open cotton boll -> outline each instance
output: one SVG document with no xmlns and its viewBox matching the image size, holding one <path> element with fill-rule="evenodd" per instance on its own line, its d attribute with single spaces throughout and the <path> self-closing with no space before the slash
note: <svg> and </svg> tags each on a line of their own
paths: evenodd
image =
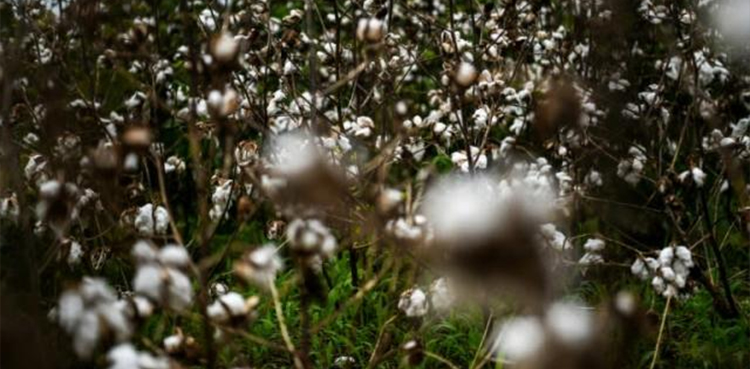
<svg viewBox="0 0 750 369">
<path fill-rule="evenodd" d="M 283 268 L 283 263 L 277 251 L 276 247 L 272 244 L 268 244 L 255 250 L 251 251 L 235 264 L 234 269 L 235 273 L 249 283 L 263 289 L 269 288 L 268 284 L 274 281 L 278 272 Z"/>
<path fill-rule="evenodd" d="M 513 362 L 521 361 L 536 355 L 544 345 L 546 339 L 545 330 L 543 325 L 539 318 L 531 316 L 513 318 L 504 322 L 497 331 L 495 335 L 491 350 L 497 357 Z"/>
<path fill-rule="evenodd" d="M 555 335 L 561 342 L 571 345 L 581 345 L 587 342 L 593 336 L 593 326 L 594 320 L 591 312 L 585 307 L 569 303 L 559 302 L 555 302 L 547 311 L 545 317 L 545 322 L 551 333 Z"/>
<path fill-rule="evenodd" d="M 171 244 L 163 247 L 159 252 L 158 258 L 161 263 L 165 265 L 176 267 L 184 267 L 189 265 L 191 261 L 188 253 L 184 246 L 177 245 Z"/>
<path fill-rule="evenodd" d="M 603 251 L 606 245 L 604 241 L 596 238 L 592 238 L 587 240 L 583 247 L 584 247 L 585 250 L 595 252 Z"/>
<path fill-rule="evenodd" d="M 427 301 L 427 296 L 420 288 L 413 288 L 403 292 L 398 303 L 398 308 L 405 313 L 406 317 L 423 317 L 427 312 L 429 307 Z"/>
<path fill-rule="evenodd" d="M 272 137 L 270 146 L 266 149 L 265 158 L 271 168 L 283 175 L 299 175 L 313 168 L 319 157 L 318 151 L 312 139 L 306 135 L 301 133 L 288 133 Z"/>
<path fill-rule="evenodd" d="M 496 229 L 497 223 L 502 224 L 503 214 L 497 201 L 497 197 L 489 180 L 479 176 L 472 177 L 454 177 L 443 180 L 427 191 L 422 210 L 434 230 L 436 238 L 442 240 L 464 240 L 468 241 L 483 238 Z"/>
<path fill-rule="evenodd" d="M 474 83 L 478 75 L 476 68 L 470 63 L 462 62 L 458 67 L 456 73 L 455 80 L 458 85 L 462 87 L 468 87 Z"/>
<path fill-rule="evenodd" d="M 217 61 L 225 63 L 232 61 L 236 57 L 239 50 L 239 43 L 231 33 L 227 32 L 222 32 L 219 36 L 215 38 L 212 44 L 211 51 L 213 56 Z"/>
</svg>

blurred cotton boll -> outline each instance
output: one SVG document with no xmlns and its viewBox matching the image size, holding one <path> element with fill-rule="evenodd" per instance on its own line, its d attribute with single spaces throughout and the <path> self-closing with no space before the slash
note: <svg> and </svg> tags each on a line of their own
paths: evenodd
<svg viewBox="0 0 750 369">
<path fill-rule="evenodd" d="M 530 357 L 537 354 L 544 345 L 546 337 L 544 327 L 540 319 L 533 316 L 526 316 L 509 319 L 502 324 L 495 334 L 493 343 L 491 349 L 496 358 L 513 362 L 525 360 Z"/>
<path fill-rule="evenodd" d="M 442 240 L 462 240 L 469 241 L 473 239 L 485 237 L 496 228 L 498 220 L 503 216 L 497 196 L 489 179 L 485 177 L 476 176 L 474 177 L 454 177 L 443 180 L 426 193 L 422 210 L 430 223 L 434 228 L 435 236 Z"/>
<path fill-rule="evenodd" d="M 274 244 L 267 244 L 249 252 L 241 259 L 235 263 L 234 268 L 235 274 L 250 284 L 254 285 L 262 289 L 269 289 L 269 283 L 273 283 L 277 274 L 283 267 L 283 263 Z"/>
<path fill-rule="evenodd" d="M 83 358 L 89 358 L 101 340 L 105 339 L 107 334 L 111 334 L 116 341 L 122 341 L 128 338 L 132 332 L 129 321 L 117 304 L 118 300 L 113 290 L 103 279 L 85 277 L 78 288 L 66 291 L 60 297 L 57 310 L 59 323 L 65 331 L 73 337 L 73 346 L 76 353 Z"/>
</svg>

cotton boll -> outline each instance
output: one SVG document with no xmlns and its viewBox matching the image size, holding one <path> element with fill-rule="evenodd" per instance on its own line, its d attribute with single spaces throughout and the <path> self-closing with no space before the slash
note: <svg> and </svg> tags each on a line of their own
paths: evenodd
<svg viewBox="0 0 750 369">
<path fill-rule="evenodd" d="M 135 292 L 140 293 L 158 302 L 161 300 L 161 293 L 163 281 L 162 280 L 162 269 L 156 265 L 150 264 L 139 267 L 133 280 L 133 288 Z"/>
<path fill-rule="evenodd" d="M 659 254 L 659 263 L 662 265 L 667 265 L 671 264 L 674 257 L 674 249 L 671 247 L 667 247 L 663 249 L 662 249 Z"/>
<path fill-rule="evenodd" d="M 588 239 L 584 245 L 584 249 L 588 251 L 597 252 L 603 251 L 605 247 L 605 243 L 604 241 L 599 239 L 594 238 L 592 239 Z"/>
<path fill-rule="evenodd" d="M 166 209 L 161 206 L 157 206 L 154 212 L 154 232 L 157 234 L 166 234 L 169 224 L 169 215 Z"/>
<path fill-rule="evenodd" d="M 545 322 L 551 333 L 552 333 L 565 344 L 573 345 L 577 346 L 586 343 L 591 337 L 593 333 L 593 325 L 594 321 L 591 313 L 587 308 L 568 303 L 557 302 L 552 305 L 545 314 Z"/>
<path fill-rule="evenodd" d="M 687 267 L 692 267 L 693 264 L 691 252 L 690 251 L 687 247 L 683 246 L 677 246 L 676 248 L 676 252 L 675 252 L 678 259 L 682 261 Z"/>
<path fill-rule="evenodd" d="M 701 187 L 703 186 L 705 181 L 706 175 L 700 168 L 696 167 L 693 167 L 691 171 L 692 176 L 693 180 L 697 187 Z"/>
<path fill-rule="evenodd" d="M 283 268 L 283 263 L 277 251 L 276 247 L 272 244 L 268 244 L 247 254 L 235 264 L 234 269 L 235 273 L 249 283 L 263 289 L 269 288 L 268 284 L 274 281 L 278 272 Z"/>
<path fill-rule="evenodd" d="M 672 268 L 668 267 L 663 267 L 660 269 L 661 275 L 666 281 L 674 281 L 675 277 L 675 273 Z"/>
<path fill-rule="evenodd" d="M 423 205 L 423 212 L 434 229 L 436 238 L 450 240 L 463 240 L 468 241 L 484 237 L 490 232 L 495 231 L 497 222 L 503 220 L 503 216 L 497 202 L 497 198 L 488 179 L 478 176 L 468 178 L 461 178 L 457 177 L 444 180 L 427 191 Z"/>
<path fill-rule="evenodd" d="M 427 296 L 420 288 L 414 288 L 404 291 L 401 295 L 398 305 L 399 309 L 404 312 L 407 317 L 422 317 L 427 313 L 428 309 Z"/>
<path fill-rule="evenodd" d="M 636 276 L 643 280 L 644 280 L 649 277 L 648 276 L 648 270 L 645 263 L 644 263 L 642 259 L 638 258 L 637 258 L 631 266 L 631 273 Z"/>
<path fill-rule="evenodd" d="M 189 255 L 185 247 L 178 245 L 165 245 L 159 252 L 158 258 L 161 263 L 165 265 L 179 268 L 180 267 L 184 267 L 190 264 L 191 260 Z"/>
<path fill-rule="evenodd" d="M 193 293 L 192 286 L 189 278 L 179 271 L 172 269 L 168 269 L 169 287 L 168 306 L 177 311 L 185 310 L 192 303 Z"/>
<path fill-rule="evenodd" d="M 436 311 L 443 312 L 449 310 L 456 300 L 456 297 L 450 287 L 446 278 L 440 278 L 434 281 L 430 287 L 430 300 L 432 308 Z"/>
<path fill-rule="evenodd" d="M 517 317 L 504 322 L 496 334 L 491 350 L 498 356 L 505 358 L 513 362 L 521 361 L 534 356 L 543 348 L 546 339 L 544 327 L 541 321 L 535 317 L 529 316 L 527 317 Z"/>
<path fill-rule="evenodd" d="M 471 64 L 466 62 L 462 62 L 459 66 L 456 72 L 455 80 L 458 85 L 462 87 L 468 87 L 472 85 L 475 81 L 478 75 L 475 67 Z"/>
<path fill-rule="evenodd" d="M 130 254 L 135 258 L 137 263 L 151 262 L 156 260 L 158 255 L 157 251 L 150 243 L 146 241 L 141 240 L 136 242 Z"/>
<path fill-rule="evenodd" d="M 166 352 L 170 354 L 176 353 L 180 351 L 182 347 L 184 340 L 184 336 L 180 334 L 176 334 L 166 337 L 163 341 L 163 346 Z"/>
<path fill-rule="evenodd" d="M 235 59 L 239 50 L 239 43 L 231 33 L 227 32 L 222 32 L 219 36 L 214 39 L 211 50 L 214 58 L 221 63 L 228 63 Z"/>
<path fill-rule="evenodd" d="M 659 293 L 663 293 L 666 289 L 666 285 L 663 279 L 662 278 L 657 276 L 652 279 L 652 285 L 655 290 Z"/>
</svg>

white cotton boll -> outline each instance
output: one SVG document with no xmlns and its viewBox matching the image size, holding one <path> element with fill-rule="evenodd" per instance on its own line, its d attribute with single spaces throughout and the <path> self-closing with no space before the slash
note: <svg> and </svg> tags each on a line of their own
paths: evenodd
<svg viewBox="0 0 750 369">
<path fill-rule="evenodd" d="M 652 283 L 653 288 L 659 293 L 663 293 L 666 289 L 666 285 L 663 279 L 662 278 L 657 276 L 653 278 L 651 283 Z"/>
<path fill-rule="evenodd" d="M 430 287 L 430 301 L 433 309 L 439 312 L 443 312 L 449 310 L 455 301 L 456 298 L 452 292 L 446 278 L 440 278 L 434 281 Z"/>
<path fill-rule="evenodd" d="M 647 269 L 645 264 L 642 259 L 638 258 L 637 258 L 631 266 L 631 273 L 641 279 L 644 280 L 648 277 L 648 269 Z"/>
<path fill-rule="evenodd" d="M 71 291 L 66 291 L 61 295 L 57 310 L 57 314 L 59 322 L 63 329 L 69 332 L 73 331 L 75 327 L 76 327 L 84 312 L 84 302 L 79 293 Z"/>
<path fill-rule="evenodd" d="M 129 337 L 131 333 L 130 323 L 127 318 L 115 303 L 111 304 L 101 305 L 97 310 L 100 317 L 106 324 L 110 332 L 114 333 L 116 340 L 121 341 Z"/>
<path fill-rule="evenodd" d="M 214 57 L 217 61 L 225 63 L 233 60 L 236 56 L 238 52 L 239 48 L 239 43 L 231 33 L 227 32 L 222 32 L 214 41 L 212 46 L 212 53 Z"/>
<path fill-rule="evenodd" d="M 146 204 L 139 208 L 134 221 L 134 225 L 140 234 L 146 236 L 154 236 L 153 204 Z"/>
<path fill-rule="evenodd" d="M 671 264 L 673 260 L 674 256 L 674 249 L 671 247 L 666 247 L 661 250 L 659 254 L 659 259 L 658 257 L 659 263 L 663 266 L 667 266 Z"/>
<path fill-rule="evenodd" d="M 79 357 L 86 358 L 90 357 L 96 346 L 100 337 L 100 329 L 101 331 L 99 315 L 92 311 L 88 311 L 83 313 L 83 314 L 77 323 L 73 337 L 73 346 L 76 353 Z"/>
<path fill-rule="evenodd" d="M 219 299 L 227 309 L 231 316 L 239 316 L 243 315 L 247 313 L 247 309 L 246 305 L 245 300 L 241 295 L 235 292 L 230 292 L 221 296 Z"/>
<path fill-rule="evenodd" d="M 660 267 L 660 262 L 655 259 L 651 257 L 647 257 L 645 260 L 646 264 L 651 271 L 654 272 Z"/>
<path fill-rule="evenodd" d="M 163 341 L 163 346 L 166 352 L 171 354 L 178 352 L 181 348 L 184 341 L 184 336 L 177 334 L 166 337 Z"/>
<path fill-rule="evenodd" d="M 135 292 L 142 294 L 157 302 L 162 301 L 161 296 L 164 283 L 162 269 L 156 265 L 150 264 L 139 267 L 133 280 L 133 288 Z"/>
<path fill-rule="evenodd" d="M 170 244 L 163 247 L 159 252 L 158 258 L 161 263 L 168 266 L 177 267 L 183 267 L 189 265 L 191 261 L 190 256 L 187 251 L 183 246 Z"/>
<path fill-rule="evenodd" d="M 422 317 L 427 313 L 428 309 L 427 296 L 421 289 L 417 288 L 406 290 L 401 296 L 398 305 L 399 309 L 404 312 L 407 317 Z"/>
<path fill-rule="evenodd" d="M 218 322 L 220 323 L 229 320 L 229 314 L 226 308 L 222 305 L 220 301 L 216 301 L 207 307 L 207 314 L 210 320 L 214 322 Z"/>
<path fill-rule="evenodd" d="M 696 167 L 694 167 L 691 171 L 692 176 L 693 180 L 697 186 L 698 187 L 702 187 L 704 184 L 706 178 L 706 174 L 700 168 Z"/>
<path fill-rule="evenodd" d="M 131 254 L 135 260 L 139 263 L 143 263 L 155 261 L 158 255 L 157 251 L 148 241 L 138 240 L 134 246 L 131 252 Z"/>
<path fill-rule="evenodd" d="M 526 317 L 519 317 L 508 320 L 504 322 L 499 330 L 496 334 L 492 347 L 492 351 L 498 356 L 513 362 L 520 361 L 533 356 L 537 354 L 544 345 L 546 339 L 544 327 L 539 319 L 535 317 L 530 316 Z"/>
<path fill-rule="evenodd" d="M 208 107 L 218 112 L 221 108 L 224 100 L 223 95 L 219 90 L 211 90 L 208 95 L 206 100 Z"/>
<path fill-rule="evenodd" d="M 626 316 L 631 316 L 636 312 L 637 306 L 636 298 L 632 293 L 624 291 L 619 291 L 615 297 L 614 304 L 616 310 L 620 313 Z"/>
<path fill-rule="evenodd" d="M 678 291 L 677 289 L 674 285 L 670 284 L 668 285 L 667 285 L 662 294 L 665 297 L 676 297 L 678 293 Z"/>
<path fill-rule="evenodd" d="M 137 316 L 142 318 L 146 318 L 152 315 L 154 311 L 154 307 L 152 303 L 148 299 L 141 296 L 135 296 L 132 298 L 132 302 L 135 308 L 135 312 Z"/>
<path fill-rule="evenodd" d="M 605 247 L 605 243 L 602 239 L 593 238 L 587 240 L 583 247 L 584 247 L 585 250 L 590 251 L 596 252 L 603 251 Z"/>
<path fill-rule="evenodd" d="M 557 302 L 552 305 L 548 310 L 545 316 L 545 321 L 547 326 L 554 335 L 564 343 L 572 345 L 581 345 L 590 339 L 592 335 L 594 319 L 588 308 L 569 303 Z"/>
<path fill-rule="evenodd" d="M 281 135 L 275 136 L 271 139 L 271 143 L 266 150 L 266 158 L 272 168 L 283 175 L 291 176 L 301 174 L 311 169 L 318 160 L 319 156 L 318 151 L 311 138 L 304 134 L 298 133 L 287 133 Z"/>
<path fill-rule="evenodd" d="M 73 240 L 70 244 L 70 249 L 68 254 L 67 261 L 68 265 L 72 267 L 78 264 L 84 254 L 81 244 Z"/>
<path fill-rule="evenodd" d="M 677 246 L 676 248 L 676 252 L 675 252 L 678 259 L 682 261 L 688 268 L 692 267 L 693 263 L 692 259 L 692 255 L 690 251 L 687 247 L 683 246 Z"/>
<path fill-rule="evenodd" d="M 468 87 L 472 85 L 475 81 L 478 75 L 475 67 L 470 63 L 462 62 L 459 66 L 456 72 L 455 80 L 458 85 L 462 87 Z"/>
<path fill-rule="evenodd" d="M 435 236 L 440 239 L 451 240 L 471 240 L 484 237 L 490 232 L 497 230 L 496 226 L 502 219 L 503 215 L 499 208 L 496 195 L 493 190 L 491 182 L 482 176 L 474 176 L 469 178 L 456 177 L 444 179 L 427 191 L 423 205 L 423 212 L 435 230 Z"/>
<path fill-rule="evenodd" d="M 126 156 L 123 163 L 123 170 L 133 172 L 138 170 L 139 164 L 139 158 L 137 154 L 133 153 L 130 153 L 126 155 Z"/>
<path fill-rule="evenodd" d="M 382 20 L 372 17 L 374 18 L 363 18 L 359 20 L 357 25 L 356 34 L 357 38 L 361 41 L 373 42 L 379 42 L 383 38 L 385 31 L 385 24 Z"/>
<path fill-rule="evenodd" d="M 110 364 L 109 369 L 140 369 L 138 361 L 139 354 L 132 345 L 128 343 L 124 343 L 114 347 L 107 353 L 107 359 Z"/>
<path fill-rule="evenodd" d="M 593 252 L 587 252 L 579 259 L 578 263 L 581 265 L 585 266 L 604 263 L 604 259 L 603 258 L 599 253 Z"/>
<path fill-rule="evenodd" d="M 675 273 L 673 269 L 669 267 L 662 267 L 660 270 L 662 278 L 663 278 L 667 281 L 674 281 L 675 277 Z"/>
<path fill-rule="evenodd" d="M 193 295 L 192 285 L 188 277 L 179 271 L 172 269 L 168 269 L 169 285 L 169 290 L 168 303 L 169 307 L 177 311 L 185 310 L 192 303 Z"/>
<path fill-rule="evenodd" d="M 173 173 L 183 173 L 186 169 L 186 165 L 184 161 L 180 158 L 176 156 L 171 156 L 164 162 L 164 170 L 166 174 Z"/>
<path fill-rule="evenodd" d="M 161 206 L 157 206 L 154 212 L 154 230 L 156 234 L 166 234 L 169 224 L 169 216 L 167 210 Z"/>
</svg>

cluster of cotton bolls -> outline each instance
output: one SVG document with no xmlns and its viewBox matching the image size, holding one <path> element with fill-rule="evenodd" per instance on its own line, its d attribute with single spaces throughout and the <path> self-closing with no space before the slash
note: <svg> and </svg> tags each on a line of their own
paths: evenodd
<svg viewBox="0 0 750 369">
<path fill-rule="evenodd" d="M 449 283 L 447 279 L 443 277 L 435 280 L 431 285 L 428 292 L 416 287 L 404 291 L 399 298 L 398 307 L 407 317 L 414 318 L 420 318 L 426 315 L 431 311 L 440 314 L 448 311 L 456 302 L 457 297 L 454 288 Z"/>
<path fill-rule="evenodd" d="M 156 303 L 177 311 L 185 310 L 191 306 L 193 299 L 193 293 L 191 281 L 184 271 L 192 264 L 188 251 L 181 245 L 169 244 L 159 249 L 147 241 L 139 241 L 133 246 L 132 255 L 135 260 L 137 269 L 133 282 L 134 291 L 147 297 Z"/>
<path fill-rule="evenodd" d="M 651 283 L 656 292 L 666 297 L 676 297 L 688 293 L 688 277 L 691 269 L 694 265 L 691 252 L 686 246 L 669 246 L 662 249 L 659 253 L 657 258 L 650 257 L 642 258 L 637 258 L 631 266 L 631 273 L 643 280 L 651 279 Z"/>
<path fill-rule="evenodd" d="M 109 332 L 115 340 L 120 342 L 128 339 L 133 332 L 128 318 L 118 303 L 117 295 L 104 280 L 86 277 L 77 288 L 68 290 L 61 295 L 56 313 L 60 326 L 73 337 L 73 346 L 76 353 L 82 357 L 90 357 L 105 334 L 105 332 Z"/>
</svg>

